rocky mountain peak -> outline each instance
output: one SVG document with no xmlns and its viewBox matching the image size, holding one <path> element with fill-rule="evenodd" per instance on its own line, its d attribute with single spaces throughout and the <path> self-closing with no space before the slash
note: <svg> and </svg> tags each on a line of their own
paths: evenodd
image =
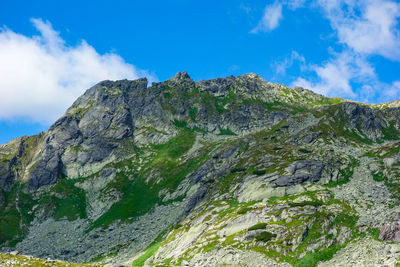
<svg viewBox="0 0 400 267">
<path fill-rule="evenodd" d="M 182 90 L 185 91 L 190 90 L 190 89 L 195 87 L 195 83 L 191 78 L 186 71 L 182 71 L 184 72 L 179 72 L 173 77 L 165 82 L 166 85 L 172 88 L 174 88 L 178 90 Z"/>
<path fill-rule="evenodd" d="M 182 71 L 184 72 L 179 72 L 172 77 L 171 80 L 191 80 L 191 78 L 186 71 Z"/>
<path fill-rule="evenodd" d="M 289 88 L 283 84 L 271 83 L 252 73 L 194 82 L 186 72 L 180 72 L 171 79 L 148 86 L 147 79 L 112 81 L 102 81 L 86 91 L 46 133 L 17 139 L 0 146 L 0 246 L 4 252 L 12 245 L 25 254 L 84 262 L 96 261 L 129 262 L 136 266 L 218 266 L 222 264 L 233 266 L 316 266 L 318 261 L 330 259 L 339 248 L 345 251 L 354 244 L 363 254 L 363 242 L 379 251 L 387 245 L 395 251 L 391 257 L 400 258 L 400 249 L 374 238 L 396 241 L 400 233 L 396 216 L 400 199 L 399 170 L 400 108 L 361 104 L 336 98 L 328 98 L 303 88 Z M 339 260 L 338 266 L 348 266 Z"/>
<path fill-rule="evenodd" d="M 265 80 L 258 75 L 254 73 L 247 73 L 240 76 L 241 77 L 248 79 L 255 79 L 265 81 Z"/>
</svg>

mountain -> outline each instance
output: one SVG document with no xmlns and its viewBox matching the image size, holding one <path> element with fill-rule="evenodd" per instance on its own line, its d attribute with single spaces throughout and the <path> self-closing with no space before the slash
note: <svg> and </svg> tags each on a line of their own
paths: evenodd
<svg viewBox="0 0 400 267">
<path fill-rule="evenodd" d="M 268 82 L 253 74 L 194 82 L 185 71 L 168 80 L 149 86 L 146 79 L 101 82 L 86 91 L 46 133 L 22 137 L 0 146 L 0 246 L 3 253 L 17 250 L 22 254 L 81 263 L 117 263 L 138 266 L 218 266 L 223 264 L 237 266 L 330 266 L 395 264 L 400 257 L 400 206 L 400 154 L 400 110 L 396 102 L 370 106 L 337 98 L 328 98 L 299 87 L 292 88 Z"/>
</svg>

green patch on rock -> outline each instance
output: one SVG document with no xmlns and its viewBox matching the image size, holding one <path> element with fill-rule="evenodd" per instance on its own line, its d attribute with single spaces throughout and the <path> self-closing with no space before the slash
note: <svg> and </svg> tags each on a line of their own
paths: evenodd
<svg viewBox="0 0 400 267">
<path fill-rule="evenodd" d="M 143 254 L 133 261 L 132 266 L 144 266 L 144 263 L 157 252 L 160 247 L 165 235 L 169 230 L 169 228 L 167 228 L 157 236 L 157 238 L 148 246 Z"/>
<path fill-rule="evenodd" d="M 385 140 L 398 140 L 400 135 L 399 129 L 398 131 L 393 124 L 392 122 L 387 128 L 382 128 L 382 133 L 384 137 Z"/>
<path fill-rule="evenodd" d="M 196 108 L 191 108 L 189 111 L 189 116 L 193 122 L 196 122 L 196 116 L 198 112 L 198 109 Z"/>
<path fill-rule="evenodd" d="M 312 206 L 316 207 L 324 205 L 323 204 L 323 202 L 318 200 L 315 200 L 311 201 L 307 201 L 297 202 L 293 202 L 289 203 L 289 206 L 292 207 L 297 207 Z"/>
<path fill-rule="evenodd" d="M 378 172 L 371 172 L 372 178 L 373 176 L 374 181 L 380 182 L 385 180 L 383 172 L 376 171 Z"/>
<path fill-rule="evenodd" d="M 237 212 L 239 214 L 245 214 L 249 211 L 252 210 L 252 207 L 244 207 L 240 208 Z"/>
<path fill-rule="evenodd" d="M 295 261 L 294 262 L 294 266 L 297 267 L 312 267 L 317 266 L 318 263 L 322 261 L 327 261 L 331 259 L 335 255 L 337 251 L 341 249 L 344 246 L 340 246 L 334 245 L 336 246 L 332 246 L 325 249 L 317 250 L 313 252 L 309 251 L 305 256 Z"/>
<path fill-rule="evenodd" d="M 266 170 L 254 170 L 253 173 L 254 174 L 258 176 L 262 176 L 262 175 L 266 174 Z"/>
<path fill-rule="evenodd" d="M 341 173 L 342 179 L 336 181 L 332 181 L 327 184 L 326 186 L 329 187 L 334 187 L 345 184 L 349 182 L 354 173 L 354 168 L 360 165 L 359 160 L 351 156 L 349 156 L 350 163 L 349 166 L 343 169 L 339 170 L 340 175 Z"/>
<path fill-rule="evenodd" d="M 310 150 L 308 150 L 304 148 L 300 148 L 299 151 L 299 152 L 308 154 L 311 153 L 313 152 Z"/>
<path fill-rule="evenodd" d="M 218 135 L 223 135 L 236 136 L 237 134 L 233 132 L 233 131 L 228 128 L 224 129 L 223 128 L 219 128 L 219 132 L 220 131 Z"/>
<path fill-rule="evenodd" d="M 247 229 L 250 231 L 262 229 L 265 229 L 268 224 L 266 223 L 258 223 L 254 225 Z"/>
<path fill-rule="evenodd" d="M 3 197 L 3 201 L 0 205 L 0 244 L 3 244 L 8 241 L 7 246 L 12 247 L 18 242 L 22 239 L 27 232 L 28 226 L 33 219 L 33 215 L 31 213 L 32 208 L 36 203 L 29 194 L 25 194 L 22 190 L 24 187 L 14 186 L 10 192 L 0 190 L 0 193 Z"/>
<path fill-rule="evenodd" d="M 271 233 L 267 231 L 262 231 L 264 232 L 259 233 L 254 237 L 257 241 L 266 242 L 267 242 L 276 237 L 276 234 Z"/>
<path fill-rule="evenodd" d="M 184 161 L 179 159 L 194 145 L 195 135 L 192 131 L 183 128 L 177 135 L 165 144 L 155 145 L 151 145 L 154 153 L 150 161 L 143 165 L 141 171 L 124 171 L 117 173 L 116 178 L 103 190 L 108 190 L 115 189 L 122 193 L 121 199 L 116 203 L 112 205 L 110 209 L 97 219 L 87 231 L 100 227 L 105 228 L 113 222 L 118 219 L 122 221 L 131 220 L 148 212 L 156 205 L 165 205 L 172 201 L 181 201 L 182 197 L 164 203 L 159 192 L 163 190 L 174 191 L 188 174 L 198 168 L 207 158 L 210 147 L 206 147 L 200 150 L 196 157 L 190 158 Z M 126 166 L 130 169 L 134 169 L 132 160 L 126 160 L 116 164 L 115 168 L 122 169 Z M 157 179 L 148 179 L 154 172 L 157 173 Z"/>
<path fill-rule="evenodd" d="M 73 221 L 79 218 L 87 218 L 86 209 L 86 196 L 84 190 L 79 188 L 74 185 L 79 180 L 75 179 L 61 178 L 57 184 L 53 186 L 49 194 L 45 195 L 39 202 L 39 205 L 45 206 L 48 213 L 53 213 L 53 218 L 56 220 L 61 220 L 65 218 L 70 221 Z"/>
</svg>

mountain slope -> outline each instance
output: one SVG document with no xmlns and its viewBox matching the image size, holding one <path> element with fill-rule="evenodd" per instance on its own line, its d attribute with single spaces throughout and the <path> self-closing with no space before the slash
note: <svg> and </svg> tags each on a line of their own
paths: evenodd
<svg viewBox="0 0 400 267">
<path fill-rule="evenodd" d="M 396 244 L 378 240 L 398 241 L 396 225 L 400 193 L 398 180 L 400 109 L 370 106 L 322 96 L 301 88 L 288 88 L 283 85 L 268 83 L 255 74 L 196 82 L 183 72 L 166 81 L 148 87 L 146 78 L 133 81 L 104 81 L 87 90 L 46 133 L 14 140 L 0 147 L 0 243 L 5 252 L 10 247 L 31 255 L 77 262 L 109 261 L 133 264 L 206 266 L 219 264 L 275 266 L 280 265 L 312 266 L 335 257 L 357 243 L 379 247 L 386 244 L 393 253 L 382 256 L 395 262 L 400 255 Z M 362 258 L 373 261 L 364 251 L 359 251 Z M 347 259 L 343 257 L 337 261 L 338 267 Z"/>
</svg>

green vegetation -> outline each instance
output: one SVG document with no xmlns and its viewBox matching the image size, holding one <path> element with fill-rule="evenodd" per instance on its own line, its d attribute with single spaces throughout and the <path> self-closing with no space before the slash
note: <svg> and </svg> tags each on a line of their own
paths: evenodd
<svg viewBox="0 0 400 267">
<path fill-rule="evenodd" d="M 0 202 L 0 244 L 3 244 L 7 241 L 9 241 L 8 246 L 12 247 L 23 238 L 27 231 L 27 225 L 33 220 L 33 216 L 30 212 L 36 203 L 31 197 L 31 196 L 22 192 L 23 187 L 14 186 L 10 192 L 0 190 L 0 193 L 3 197 L 3 202 L 4 203 Z M 16 206 L 16 204 L 20 208 L 20 214 Z M 19 222 L 21 222 L 23 229 L 20 228 Z M 18 194 L 19 198 L 18 203 L 16 200 Z"/>
<path fill-rule="evenodd" d="M 132 266 L 144 266 L 145 261 L 155 254 L 158 250 L 165 236 L 169 229 L 170 228 L 167 228 L 159 234 L 155 240 L 148 246 L 143 254 L 133 261 Z"/>
<path fill-rule="evenodd" d="M 235 136 L 238 135 L 229 129 L 228 128 L 226 129 L 219 128 L 220 132 L 218 135 L 226 135 Z"/>
<path fill-rule="evenodd" d="M 73 185 L 79 180 L 75 179 L 61 178 L 58 182 L 52 189 L 50 195 L 46 196 L 40 200 L 39 204 L 44 205 L 47 207 L 48 212 L 54 212 L 53 217 L 56 220 L 61 220 L 66 217 L 70 222 L 79 218 L 87 218 L 86 209 L 86 198 L 84 190 L 83 190 Z"/>
<path fill-rule="evenodd" d="M 314 200 L 312 201 L 295 202 L 291 202 L 289 203 L 290 207 L 297 207 L 312 206 L 317 207 L 323 205 L 323 202 L 318 200 Z"/>
<path fill-rule="evenodd" d="M 355 167 L 359 166 L 359 161 L 353 157 L 351 156 L 349 156 L 350 164 L 351 165 L 343 169 L 339 170 L 339 172 L 343 178 L 339 180 L 335 181 L 332 181 L 327 184 L 327 187 L 334 187 L 345 184 L 349 182 L 351 177 L 353 176 Z"/>
<path fill-rule="evenodd" d="M 154 209 L 155 205 L 167 205 L 185 198 L 184 192 L 178 196 L 173 194 L 186 177 L 208 160 L 214 164 L 209 170 L 218 175 L 210 177 L 201 173 L 205 178 L 200 183 L 207 191 L 206 202 L 195 215 L 201 223 L 216 224 L 211 228 L 203 231 L 201 240 L 187 251 L 208 252 L 221 246 L 258 251 L 278 261 L 285 261 L 296 266 L 316 266 L 318 262 L 329 260 L 342 246 L 337 245 L 337 233 L 348 228 L 352 234 L 351 239 L 359 237 L 356 213 L 348 203 L 334 199 L 334 187 L 349 182 L 359 164 L 358 160 L 352 157 L 347 158 L 340 153 L 355 146 L 355 156 L 360 151 L 383 166 L 384 158 L 398 154 L 400 150 L 400 145 L 390 141 L 379 147 L 374 145 L 382 140 L 375 140 L 371 132 L 364 131 L 359 122 L 355 125 L 341 105 L 313 108 L 315 106 L 338 104 L 345 100 L 319 97 L 285 88 L 280 92 L 285 98 L 266 101 L 249 97 L 246 93 L 235 95 L 234 89 L 229 89 L 224 97 L 217 97 L 196 88 L 174 88 L 166 86 L 159 98 L 169 117 L 178 118 L 171 123 L 167 121 L 169 127 L 176 127 L 176 135 L 163 144 L 145 144 L 130 142 L 128 146 L 120 146 L 118 151 L 126 152 L 119 162 L 111 162 L 106 167 L 116 168 L 116 175 L 99 193 L 102 197 L 117 191 L 120 198 L 103 214 L 92 222 L 87 232 L 95 228 L 105 228 L 115 222 L 131 222 Z M 74 220 L 87 217 L 85 191 L 75 185 L 85 180 L 98 178 L 94 176 L 77 179 L 62 178 L 56 185 L 49 187 L 50 192 L 41 191 L 37 201 L 17 187 L 8 192 L 0 191 L 0 240 L 0 244 L 10 241 L 7 245 L 14 245 L 24 234 L 33 218 L 32 207 L 37 204 L 40 209 L 45 211 L 45 216 L 51 216 L 56 220 Z M 283 193 L 277 189 L 277 195 L 286 195 L 282 197 L 272 197 L 256 205 L 252 202 L 240 203 L 235 197 L 242 201 L 251 196 L 252 187 L 244 188 L 251 179 L 263 180 L 255 177 L 276 172 L 283 175 L 290 163 L 300 160 L 316 159 L 327 163 L 326 172 L 340 165 L 340 180 L 331 182 L 324 187 L 306 184 L 303 188 L 293 187 Z M 311 125 L 315 120 L 302 120 L 302 114 L 284 119 L 278 123 L 242 137 L 231 130 L 237 127 L 219 128 L 219 135 L 233 136 L 229 138 L 212 138 L 211 134 L 196 140 L 197 133 L 206 133 L 207 124 L 199 120 L 204 116 L 208 119 L 221 122 L 220 118 L 231 118 L 229 113 L 240 109 L 244 105 L 250 105 L 262 113 L 279 110 L 289 115 L 309 111 L 320 119 L 317 125 Z M 159 247 L 176 238 L 193 226 L 183 214 L 181 224 L 174 225 L 172 234 L 164 241 L 165 235 L 169 229 L 159 235 L 133 263 L 134 266 L 141 266 L 158 251 Z M 271 215 L 271 220 L 266 223 L 259 223 L 223 238 L 216 234 L 230 223 L 250 212 Z M 378 171 L 371 173 L 375 181 L 383 181 L 400 200 L 400 184 L 390 178 L 400 174 L 388 168 L 386 172 Z M 400 138 L 400 132 L 391 124 L 382 130 L 384 140 L 396 140 Z M 310 133 L 319 135 L 317 145 L 303 145 L 301 138 Z M 312 251 L 308 251 L 311 246 L 324 237 L 332 242 L 330 247 L 325 248 L 326 243 Z M 249 231 L 261 230 L 253 238 L 268 245 L 241 238 Z M 169 133 L 158 130 L 149 125 L 141 133 L 161 133 L 168 137 Z M 14 153 L 5 154 L 0 160 L 1 167 L 8 165 Z M 272 176 L 253 191 L 268 187 L 276 178 Z M 368 233 L 378 240 L 379 229 L 368 229 Z M 78 117 L 88 111 L 83 108 L 76 108 L 74 115 Z M 82 151 L 80 145 L 68 148 L 74 152 Z M 160 264 L 169 265 L 174 258 L 166 258 Z M 334 151 L 336 144 L 343 145 L 343 150 Z M 233 151 L 231 158 L 221 157 L 229 151 Z M 276 234 L 264 230 L 279 231 L 279 239 Z M 296 247 L 292 248 L 292 240 L 296 240 Z M 118 92 L 111 90 L 112 95 L 118 96 Z M 258 190 L 254 198 L 262 196 Z M 176 196 L 164 201 L 165 196 Z M 288 235 L 282 235 L 280 231 L 287 231 Z"/>
<path fill-rule="evenodd" d="M 231 173 L 243 172 L 246 171 L 246 168 L 241 167 L 237 167 L 232 169 L 231 168 Z"/>
<path fill-rule="evenodd" d="M 171 140 L 164 144 L 157 145 L 153 145 L 153 149 L 157 150 L 157 155 L 155 160 L 165 160 L 163 159 L 171 160 L 175 160 L 181 156 L 185 153 L 191 148 L 193 144 L 195 139 L 195 134 L 191 131 L 186 129 L 182 129 L 180 133 L 173 138 Z M 182 123 L 182 128 L 187 126 L 185 123 Z M 178 122 L 175 123 L 178 124 Z"/>
<path fill-rule="evenodd" d="M 254 174 L 258 176 L 262 176 L 262 175 L 266 174 L 266 170 L 254 170 L 253 173 Z"/>
<path fill-rule="evenodd" d="M 276 234 L 271 233 L 267 231 L 264 231 L 260 233 L 255 236 L 255 239 L 258 241 L 267 242 L 276 237 Z"/>
<path fill-rule="evenodd" d="M 343 247 L 344 246 L 340 246 L 336 245 L 323 249 L 317 250 L 313 252 L 307 252 L 307 254 L 302 258 L 294 262 L 294 266 L 297 267 L 312 267 L 317 266 L 318 262 L 323 261 L 327 261 L 331 259 L 335 253 Z"/>
<path fill-rule="evenodd" d="M 20 219 L 20 215 L 15 207 L 15 203 L 13 203 L 15 196 L 15 192 L 8 193 L 0 191 L 5 197 L 5 202 L 2 206 L 0 210 L 0 244 L 1 244 L 16 237 L 21 231 L 19 227 L 18 223 Z"/>
<path fill-rule="evenodd" d="M 252 210 L 252 207 L 244 207 L 240 208 L 237 212 L 239 214 L 245 214 L 249 211 Z"/>
<path fill-rule="evenodd" d="M 335 181 L 332 181 L 327 184 L 327 187 L 334 187 L 348 183 L 353 174 L 353 170 L 349 168 L 342 170 L 339 171 L 343 178 L 339 180 Z"/>
<path fill-rule="evenodd" d="M 228 200 L 229 207 L 219 212 L 218 217 L 222 218 L 228 214 L 230 214 L 239 206 L 239 202 L 234 198 Z"/>
<path fill-rule="evenodd" d="M 231 173 L 223 177 L 218 178 L 214 188 L 220 192 L 229 192 L 230 187 L 239 179 L 241 179 L 241 176 L 245 174 L 242 173 Z"/>
<path fill-rule="evenodd" d="M 395 143 L 397 144 L 394 144 L 394 146 L 390 148 L 388 152 L 387 152 L 381 156 L 379 157 L 384 158 L 395 155 L 400 153 L 400 145 L 399 143 Z M 379 153 L 375 153 L 375 157 L 377 155 L 379 155 Z"/>
<path fill-rule="evenodd" d="M 341 103 L 348 101 L 347 100 L 339 98 L 328 98 L 324 97 L 323 99 L 317 100 L 312 102 L 311 105 L 312 106 L 329 105 L 333 105 Z"/>
<path fill-rule="evenodd" d="M 196 108 L 191 108 L 189 111 L 189 116 L 193 122 L 196 122 L 196 116 L 198 112 L 198 109 Z"/>
<path fill-rule="evenodd" d="M 254 230 L 265 229 L 268 224 L 266 223 L 258 223 L 254 225 L 247 229 L 250 231 Z"/>
<path fill-rule="evenodd" d="M 340 213 L 333 221 L 331 224 L 332 226 L 334 225 L 338 225 L 345 226 L 349 228 L 354 230 L 355 228 L 355 226 L 359 218 L 358 216 L 346 214 L 347 213 Z"/>
<path fill-rule="evenodd" d="M 299 152 L 308 154 L 313 152 L 304 148 L 300 148 L 299 151 Z"/>
<path fill-rule="evenodd" d="M 376 171 L 378 172 L 371 172 L 371 176 L 372 175 L 374 180 L 378 182 L 384 181 L 385 180 L 384 175 L 382 172 Z"/>
<path fill-rule="evenodd" d="M 78 118 L 78 119 L 82 119 L 83 116 L 94 106 L 95 102 L 94 100 L 89 100 L 85 105 L 84 107 L 78 107 L 74 108 L 70 111 L 71 115 L 72 115 Z"/>
<path fill-rule="evenodd" d="M 145 252 L 145 253 L 140 256 L 140 257 L 133 261 L 132 266 L 144 266 L 145 261 L 155 254 L 158 250 L 161 244 L 161 240 L 150 245 Z"/>
<path fill-rule="evenodd" d="M 322 131 L 323 135 L 327 138 L 336 138 L 339 136 L 345 138 L 347 142 L 352 142 L 356 144 L 366 144 L 370 145 L 374 143 L 362 130 L 360 122 L 353 128 L 349 123 L 349 118 L 347 114 L 341 109 L 341 105 L 332 105 L 323 110 L 312 110 L 313 114 L 318 117 L 321 117 L 328 113 L 329 114 L 335 114 L 334 121 L 328 121 L 324 120 L 320 121 L 318 125 L 314 129 L 314 131 Z"/>
<path fill-rule="evenodd" d="M 398 140 L 400 136 L 400 132 L 397 130 L 393 124 L 392 122 L 387 128 L 382 128 L 382 132 L 385 140 Z"/>
<path fill-rule="evenodd" d="M 117 219 L 123 220 L 131 220 L 138 216 L 145 214 L 153 208 L 155 204 L 163 205 L 162 198 L 159 194 L 160 191 L 167 189 L 172 191 L 176 189 L 182 180 L 191 172 L 200 166 L 207 158 L 207 153 L 210 147 L 201 150 L 199 155 L 183 162 L 179 160 L 193 145 L 195 138 L 194 132 L 182 126 L 180 133 L 165 144 L 151 146 L 155 153 L 150 160 L 145 164 L 140 172 L 119 172 L 113 182 L 108 184 L 104 191 L 115 189 L 122 193 L 122 197 L 119 202 L 115 203 L 110 209 L 91 224 L 93 225 L 87 231 L 100 227 L 106 227 Z M 130 169 L 134 169 L 134 163 L 131 159 L 117 163 L 115 167 L 124 166 L 131 166 Z M 157 171 L 156 179 L 147 181 L 148 177 L 155 171 Z M 180 198 L 170 201 L 178 201 L 182 198 Z"/>
<path fill-rule="evenodd" d="M 218 244 L 218 240 L 217 242 L 216 240 L 212 242 L 203 247 L 203 250 L 202 248 L 203 253 L 206 253 L 212 251 L 216 249 Z"/>
</svg>

